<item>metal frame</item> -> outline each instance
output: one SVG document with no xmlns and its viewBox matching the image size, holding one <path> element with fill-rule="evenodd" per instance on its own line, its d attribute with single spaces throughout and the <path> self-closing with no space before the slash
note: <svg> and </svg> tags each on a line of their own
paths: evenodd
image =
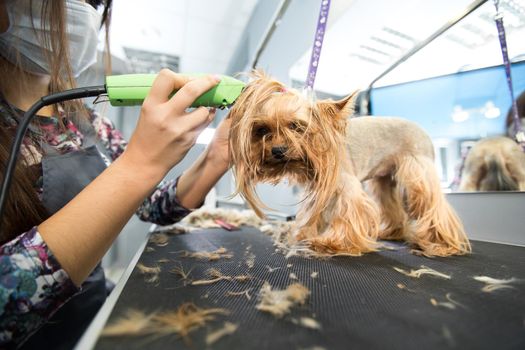
<svg viewBox="0 0 525 350">
<path fill-rule="evenodd" d="M 250 66 L 255 69 L 260 58 L 260 57 L 266 48 L 274 33 L 277 28 L 278 27 L 292 0 L 283 0 L 280 5 L 273 20 L 272 21 L 265 34 L 261 43 L 258 48 Z"/>
<path fill-rule="evenodd" d="M 360 103 L 360 113 L 361 115 L 370 113 L 370 92 L 374 84 L 397 67 L 402 63 L 440 36 L 445 32 L 477 9 L 488 0 L 476 0 L 470 4 L 467 8 L 447 22 L 429 37 L 416 45 L 404 55 L 385 70 L 369 83 L 368 88 L 364 91 L 364 95 Z"/>
</svg>

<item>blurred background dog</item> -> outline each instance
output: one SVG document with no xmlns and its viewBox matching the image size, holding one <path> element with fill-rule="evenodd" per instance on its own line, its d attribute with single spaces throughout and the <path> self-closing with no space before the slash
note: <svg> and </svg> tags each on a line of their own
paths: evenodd
<svg viewBox="0 0 525 350">
<path fill-rule="evenodd" d="M 508 137 L 494 137 L 479 140 L 472 148 L 467 155 L 459 188 L 460 191 L 525 191 L 525 154 L 517 143 Z"/>
</svg>

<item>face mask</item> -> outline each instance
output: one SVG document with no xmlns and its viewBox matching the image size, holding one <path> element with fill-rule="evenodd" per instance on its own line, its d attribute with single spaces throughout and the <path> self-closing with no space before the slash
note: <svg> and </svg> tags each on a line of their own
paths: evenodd
<svg viewBox="0 0 525 350">
<path fill-rule="evenodd" d="M 6 6 L 10 23 L 8 30 L 0 35 L 0 55 L 15 65 L 19 59 L 22 68 L 26 71 L 35 74 L 50 74 L 50 68 L 46 58 L 46 52 L 52 49 L 43 44 L 39 38 L 44 37 L 49 37 L 49 26 L 42 27 L 42 19 L 38 17 L 41 12 L 41 0 L 32 0 L 32 10 L 29 0 L 11 0 L 6 2 Z M 90 66 L 96 62 L 98 38 L 98 32 L 101 21 L 101 16 L 93 7 L 79 0 L 66 0 L 67 21 L 66 26 L 66 33 L 69 40 L 69 50 L 73 75 L 77 77 Z M 31 13 L 34 15 L 33 24 L 31 20 Z"/>
</svg>

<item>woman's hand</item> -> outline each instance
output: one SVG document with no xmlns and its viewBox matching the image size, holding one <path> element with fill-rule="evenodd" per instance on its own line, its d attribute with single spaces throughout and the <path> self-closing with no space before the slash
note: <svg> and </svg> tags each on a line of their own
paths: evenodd
<svg viewBox="0 0 525 350">
<path fill-rule="evenodd" d="M 190 208 L 197 208 L 204 200 L 206 196 L 228 169 L 229 165 L 229 133 L 231 122 L 231 118 L 226 118 L 218 125 L 213 138 L 207 148 L 189 169 L 184 172 L 179 179 L 177 189 L 177 197 L 181 205 Z"/>
<path fill-rule="evenodd" d="M 210 143 L 207 150 L 207 157 L 209 161 L 213 163 L 217 166 L 226 170 L 230 167 L 229 144 L 229 135 L 231 124 L 231 118 L 226 117 L 225 119 L 221 121 L 215 131 L 214 137 Z"/>
<path fill-rule="evenodd" d="M 188 113 L 186 109 L 200 96 L 218 83 L 219 79 L 213 76 L 191 79 L 175 73 L 165 68 L 159 74 L 155 80 L 151 89 L 143 104 L 137 126 L 122 157 L 132 162 L 143 172 L 148 172 L 162 177 L 183 158 L 195 142 L 199 134 L 214 119 L 215 111 L 200 107 Z M 174 90 L 179 90 L 173 97 L 169 97 Z"/>
</svg>

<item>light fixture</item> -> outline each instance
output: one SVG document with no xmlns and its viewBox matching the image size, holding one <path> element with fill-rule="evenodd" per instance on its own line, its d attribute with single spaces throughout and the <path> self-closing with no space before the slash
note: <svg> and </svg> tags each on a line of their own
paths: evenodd
<svg viewBox="0 0 525 350">
<path fill-rule="evenodd" d="M 484 109 L 484 116 L 489 119 L 493 119 L 499 117 L 501 114 L 501 112 L 499 108 L 495 106 L 493 102 L 491 101 L 489 101 L 485 104 Z"/>
<path fill-rule="evenodd" d="M 454 106 L 453 111 L 451 116 L 453 121 L 457 123 L 460 123 L 466 121 L 468 118 L 469 120 L 469 112 L 463 109 L 461 106 L 457 105 L 458 106 Z"/>
</svg>

